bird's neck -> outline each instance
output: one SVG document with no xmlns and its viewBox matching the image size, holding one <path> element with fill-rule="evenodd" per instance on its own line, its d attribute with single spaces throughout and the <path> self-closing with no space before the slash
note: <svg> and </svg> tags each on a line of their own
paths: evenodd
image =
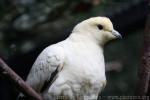
<svg viewBox="0 0 150 100">
<path fill-rule="evenodd" d="M 72 33 L 71 34 L 68 38 L 74 41 L 80 41 L 88 43 L 90 42 L 95 44 L 101 47 L 102 49 L 104 47 L 105 43 L 106 42 L 102 42 L 105 40 L 103 40 L 97 36 L 92 36 L 94 35 L 88 32 L 87 31 L 85 35 L 85 33 L 83 33 L 79 32 L 81 33 L 77 32 L 78 33 L 74 32 Z"/>
</svg>

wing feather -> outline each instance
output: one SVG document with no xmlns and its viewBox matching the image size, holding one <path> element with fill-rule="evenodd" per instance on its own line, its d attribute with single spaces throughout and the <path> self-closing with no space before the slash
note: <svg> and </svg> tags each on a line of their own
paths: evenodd
<svg viewBox="0 0 150 100">
<path fill-rule="evenodd" d="M 46 86 L 45 85 L 51 84 L 54 78 L 61 70 L 59 69 L 62 69 L 64 61 L 64 55 L 63 48 L 58 46 L 51 46 L 49 47 L 48 47 L 44 50 L 43 51 L 38 57 L 32 67 L 30 71 L 26 81 L 27 83 L 28 84 L 38 92 L 44 91 L 43 88 L 44 90 Z"/>
</svg>

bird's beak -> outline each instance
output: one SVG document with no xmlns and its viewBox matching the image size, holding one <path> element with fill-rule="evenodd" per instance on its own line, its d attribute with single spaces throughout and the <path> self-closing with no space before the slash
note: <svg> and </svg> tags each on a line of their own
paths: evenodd
<svg viewBox="0 0 150 100">
<path fill-rule="evenodd" d="M 113 35 L 120 39 L 122 39 L 122 37 L 120 33 L 118 31 L 114 30 L 112 32 Z"/>
</svg>

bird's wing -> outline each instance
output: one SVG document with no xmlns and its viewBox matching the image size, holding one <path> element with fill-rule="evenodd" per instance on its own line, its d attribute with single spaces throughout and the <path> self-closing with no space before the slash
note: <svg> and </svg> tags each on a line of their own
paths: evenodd
<svg viewBox="0 0 150 100">
<path fill-rule="evenodd" d="M 47 85 L 51 84 L 51 80 L 52 82 L 56 76 L 61 70 L 63 68 L 64 58 L 65 58 L 64 55 L 63 49 L 61 47 L 57 46 L 51 47 L 51 46 L 47 48 L 39 55 L 31 69 L 26 81 L 27 83 L 28 84 L 38 92 L 44 91 L 42 90 L 47 88 L 46 84 Z"/>
</svg>

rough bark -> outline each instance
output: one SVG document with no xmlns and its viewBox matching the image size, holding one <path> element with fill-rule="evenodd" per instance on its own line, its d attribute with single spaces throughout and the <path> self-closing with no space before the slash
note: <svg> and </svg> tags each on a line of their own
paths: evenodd
<svg viewBox="0 0 150 100">
<path fill-rule="evenodd" d="M 146 24 L 145 28 L 144 37 L 144 51 L 143 49 L 144 53 L 142 59 L 142 66 L 139 67 L 138 72 L 138 79 L 136 88 L 135 95 L 143 96 L 146 95 L 146 94 L 148 90 L 149 81 L 150 67 L 150 11 L 149 9 L 149 13 L 148 15 Z M 148 6 L 150 7 L 150 0 Z"/>
<path fill-rule="evenodd" d="M 28 97 L 34 100 L 43 100 L 42 96 L 34 91 L 31 87 L 22 80 L 22 78 L 17 75 L 4 61 L 0 58 L 0 75 L 9 80 L 12 81 L 13 84 L 23 93 Z"/>
</svg>

